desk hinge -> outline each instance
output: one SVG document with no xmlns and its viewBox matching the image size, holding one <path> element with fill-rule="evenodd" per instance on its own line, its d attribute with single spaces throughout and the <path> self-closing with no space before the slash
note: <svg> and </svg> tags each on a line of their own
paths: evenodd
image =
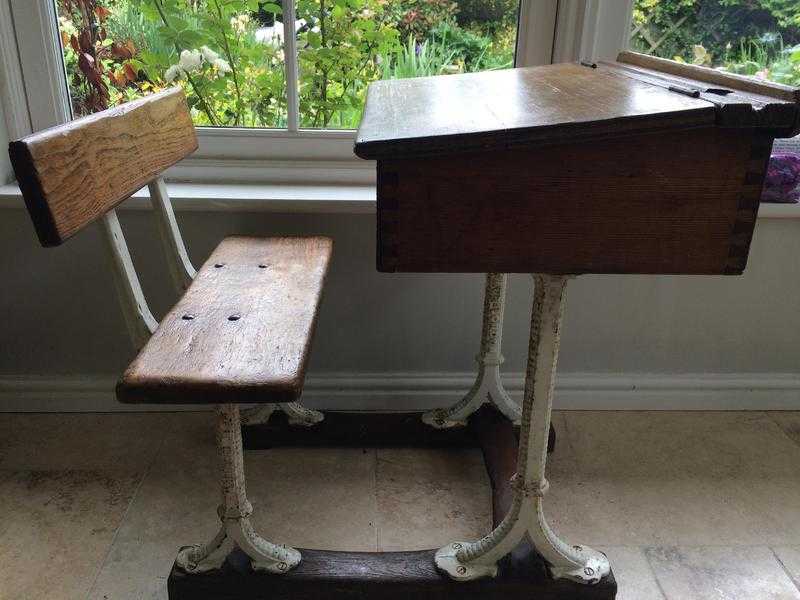
<svg viewBox="0 0 800 600">
<path fill-rule="evenodd" d="M 684 95 L 694 98 L 700 98 L 700 90 L 691 88 L 687 88 L 678 86 L 670 85 L 667 89 L 670 91 Z"/>
</svg>

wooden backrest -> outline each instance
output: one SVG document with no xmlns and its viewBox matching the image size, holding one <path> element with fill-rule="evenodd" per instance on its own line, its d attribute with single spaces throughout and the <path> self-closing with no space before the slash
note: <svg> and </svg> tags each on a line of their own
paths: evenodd
<svg viewBox="0 0 800 600">
<path fill-rule="evenodd" d="M 10 144 L 9 151 L 18 182 L 41 243 L 45 246 L 59 245 L 82 228 L 101 217 L 142 187 L 152 181 L 163 171 L 195 151 L 198 145 L 195 131 L 183 92 L 179 87 L 171 89 L 55 127 L 31 135 Z"/>
</svg>

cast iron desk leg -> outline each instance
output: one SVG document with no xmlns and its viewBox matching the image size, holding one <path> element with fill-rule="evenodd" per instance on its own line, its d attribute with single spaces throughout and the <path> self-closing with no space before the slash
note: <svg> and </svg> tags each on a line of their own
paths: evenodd
<svg viewBox="0 0 800 600">
<path fill-rule="evenodd" d="M 518 451 L 517 472 L 512 481 L 514 496 L 510 510 L 502 522 L 488 535 L 476 542 L 454 542 L 439 550 L 436 555 L 436 566 L 455 580 L 464 581 L 497 575 L 498 561 L 508 554 L 528 535 L 537 552 L 548 562 L 553 578 L 564 578 L 586 584 L 595 584 L 611 571 L 606 555 L 585 546 L 570 545 L 558 538 L 546 522 L 543 511 L 543 500 L 548 488 L 545 471 L 554 385 L 567 277 L 562 275 L 535 275 L 535 286 Z"/>
<path fill-rule="evenodd" d="M 490 403 L 515 424 L 520 424 L 521 410 L 517 402 L 512 399 L 504 388 L 500 376 L 500 365 L 505 361 L 501 353 L 501 343 L 507 281 L 507 274 L 487 273 L 486 278 L 480 353 L 476 358 L 478 366 L 478 376 L 473 386 L 463 399 L 451 407 L 433 410 L 424 414 L 422 418 L 426 424 L 440 429 L 466 425 L 470 415 L 477 411 L 485 403 Z"/>
</svg>

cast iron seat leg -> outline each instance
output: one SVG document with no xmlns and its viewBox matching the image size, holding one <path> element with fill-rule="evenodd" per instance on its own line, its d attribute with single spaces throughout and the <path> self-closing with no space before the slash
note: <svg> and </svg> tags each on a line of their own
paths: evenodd
<svg viewBox="0 0 800 600">
<path fill-rule="evenodd" d="M 284 404 L 275 404 L 269 403 L 253 408 L 242 411 L 242 421 L 244 425 L 251 425 L 266 424 L 275 411 L 283 411 L 287 416 L 290 425 L 311 427 L 323 421 L 324 417 L 323 413 L 305 407 L 298 402 L 293 402 Z"/>
<path fill-rule="evenodd" d="M 501 343 L 507 280 L 507 274 L 487 273 L 486 278 L 480 353 L 476 358 L 478 373 L 476 381 L 464 398 L 451 407 L 433 410 L 424 414 L 422 418 L 425 423 L 433 427 L 441 429 L 466 425 L 470 415 L 477 411 L 485 403 L 490 403 L 515 424 L 519 424 L 521 416 L 521 409 L 505 390 L 500 377 L 500 366 L 504 360 L 501 354 Z"/>
<path fill-rule="evenodd" d="M 535 286 L 525 387 L 522 410 L 516 475 L 512 481 L 514 493 L 512 504 L 503 521 L 488 535 L 476 542 L 455 542 L 439 550 L 436 555 L 436 566 L 458 582 L 496 576 L 498 569 L 497 563 L 528 536 L 536 550 L 550 566 L 552 576 L 587 584 L 595 584 L 611 571 L 606 555 L 585 546 L 572 546 L 559 539 L 546 522 L 543 511 L 543 500 L 548 488 L 545 471 L 553 392 L 567 277 L 559 275 L 535 275 Z"/>
<path fill-rule="evenodd" d="M 260 537 L 254 530 L 250 520 L 253 508 L 246 496 L 239 406 L 235 404 L 226 404 L 218 406 L 217 442 L 222 470 L 222 504 L 217 511 L 223 524 L 216 536 L 207 544 L 198 544 L 181 549 L 176 560 L 178 567 L 188 573 L 200 573 L 220 568 L 234 547 L 240 548 L 251 560 L 252 568 L 257 571 L 265 571 L 278 574 L 287 572 L 298 565 L 301 559 L 300 553 L 294 548 L 274 544 Z"/>
</svg>

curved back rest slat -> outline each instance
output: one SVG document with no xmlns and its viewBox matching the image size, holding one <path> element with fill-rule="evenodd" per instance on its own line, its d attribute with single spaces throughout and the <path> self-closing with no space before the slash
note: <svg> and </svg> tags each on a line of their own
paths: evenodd
<svg viewBox="0 0 800 600">
<path fill-rule="evenodd" d="M 157 226 L 165 253 L 168 267 L 176 289 L 180 295 L 187 289 L 196 275 L 196 271 L 189 258 L 174 212 L 168 193 L 166 185 L 162 178 L 158 178 L 148 184 L 150 200 L 153 207 Z"/>
<path fill-rule="evenodd" d="M 101 217 L 168 168 L 196 150 L 198 145 L 195 131 L 183 92 L 179 87 L 171 89 L 52 128 L 31 135 L 10 144 L 9 150 L 15 173 L 41 243 L 45 246 L 59 245 L 85 226 Z"/>
<path fill-rule="evenodd" d="M 112 209 L 103 215 L 100 222 L 103 235 L 112 261 L 114 281 L 123 314 L 132 343 L 137 350 L 142 348 L 158 325 L 147 303 L 115 210 Z"/>
</svg>

